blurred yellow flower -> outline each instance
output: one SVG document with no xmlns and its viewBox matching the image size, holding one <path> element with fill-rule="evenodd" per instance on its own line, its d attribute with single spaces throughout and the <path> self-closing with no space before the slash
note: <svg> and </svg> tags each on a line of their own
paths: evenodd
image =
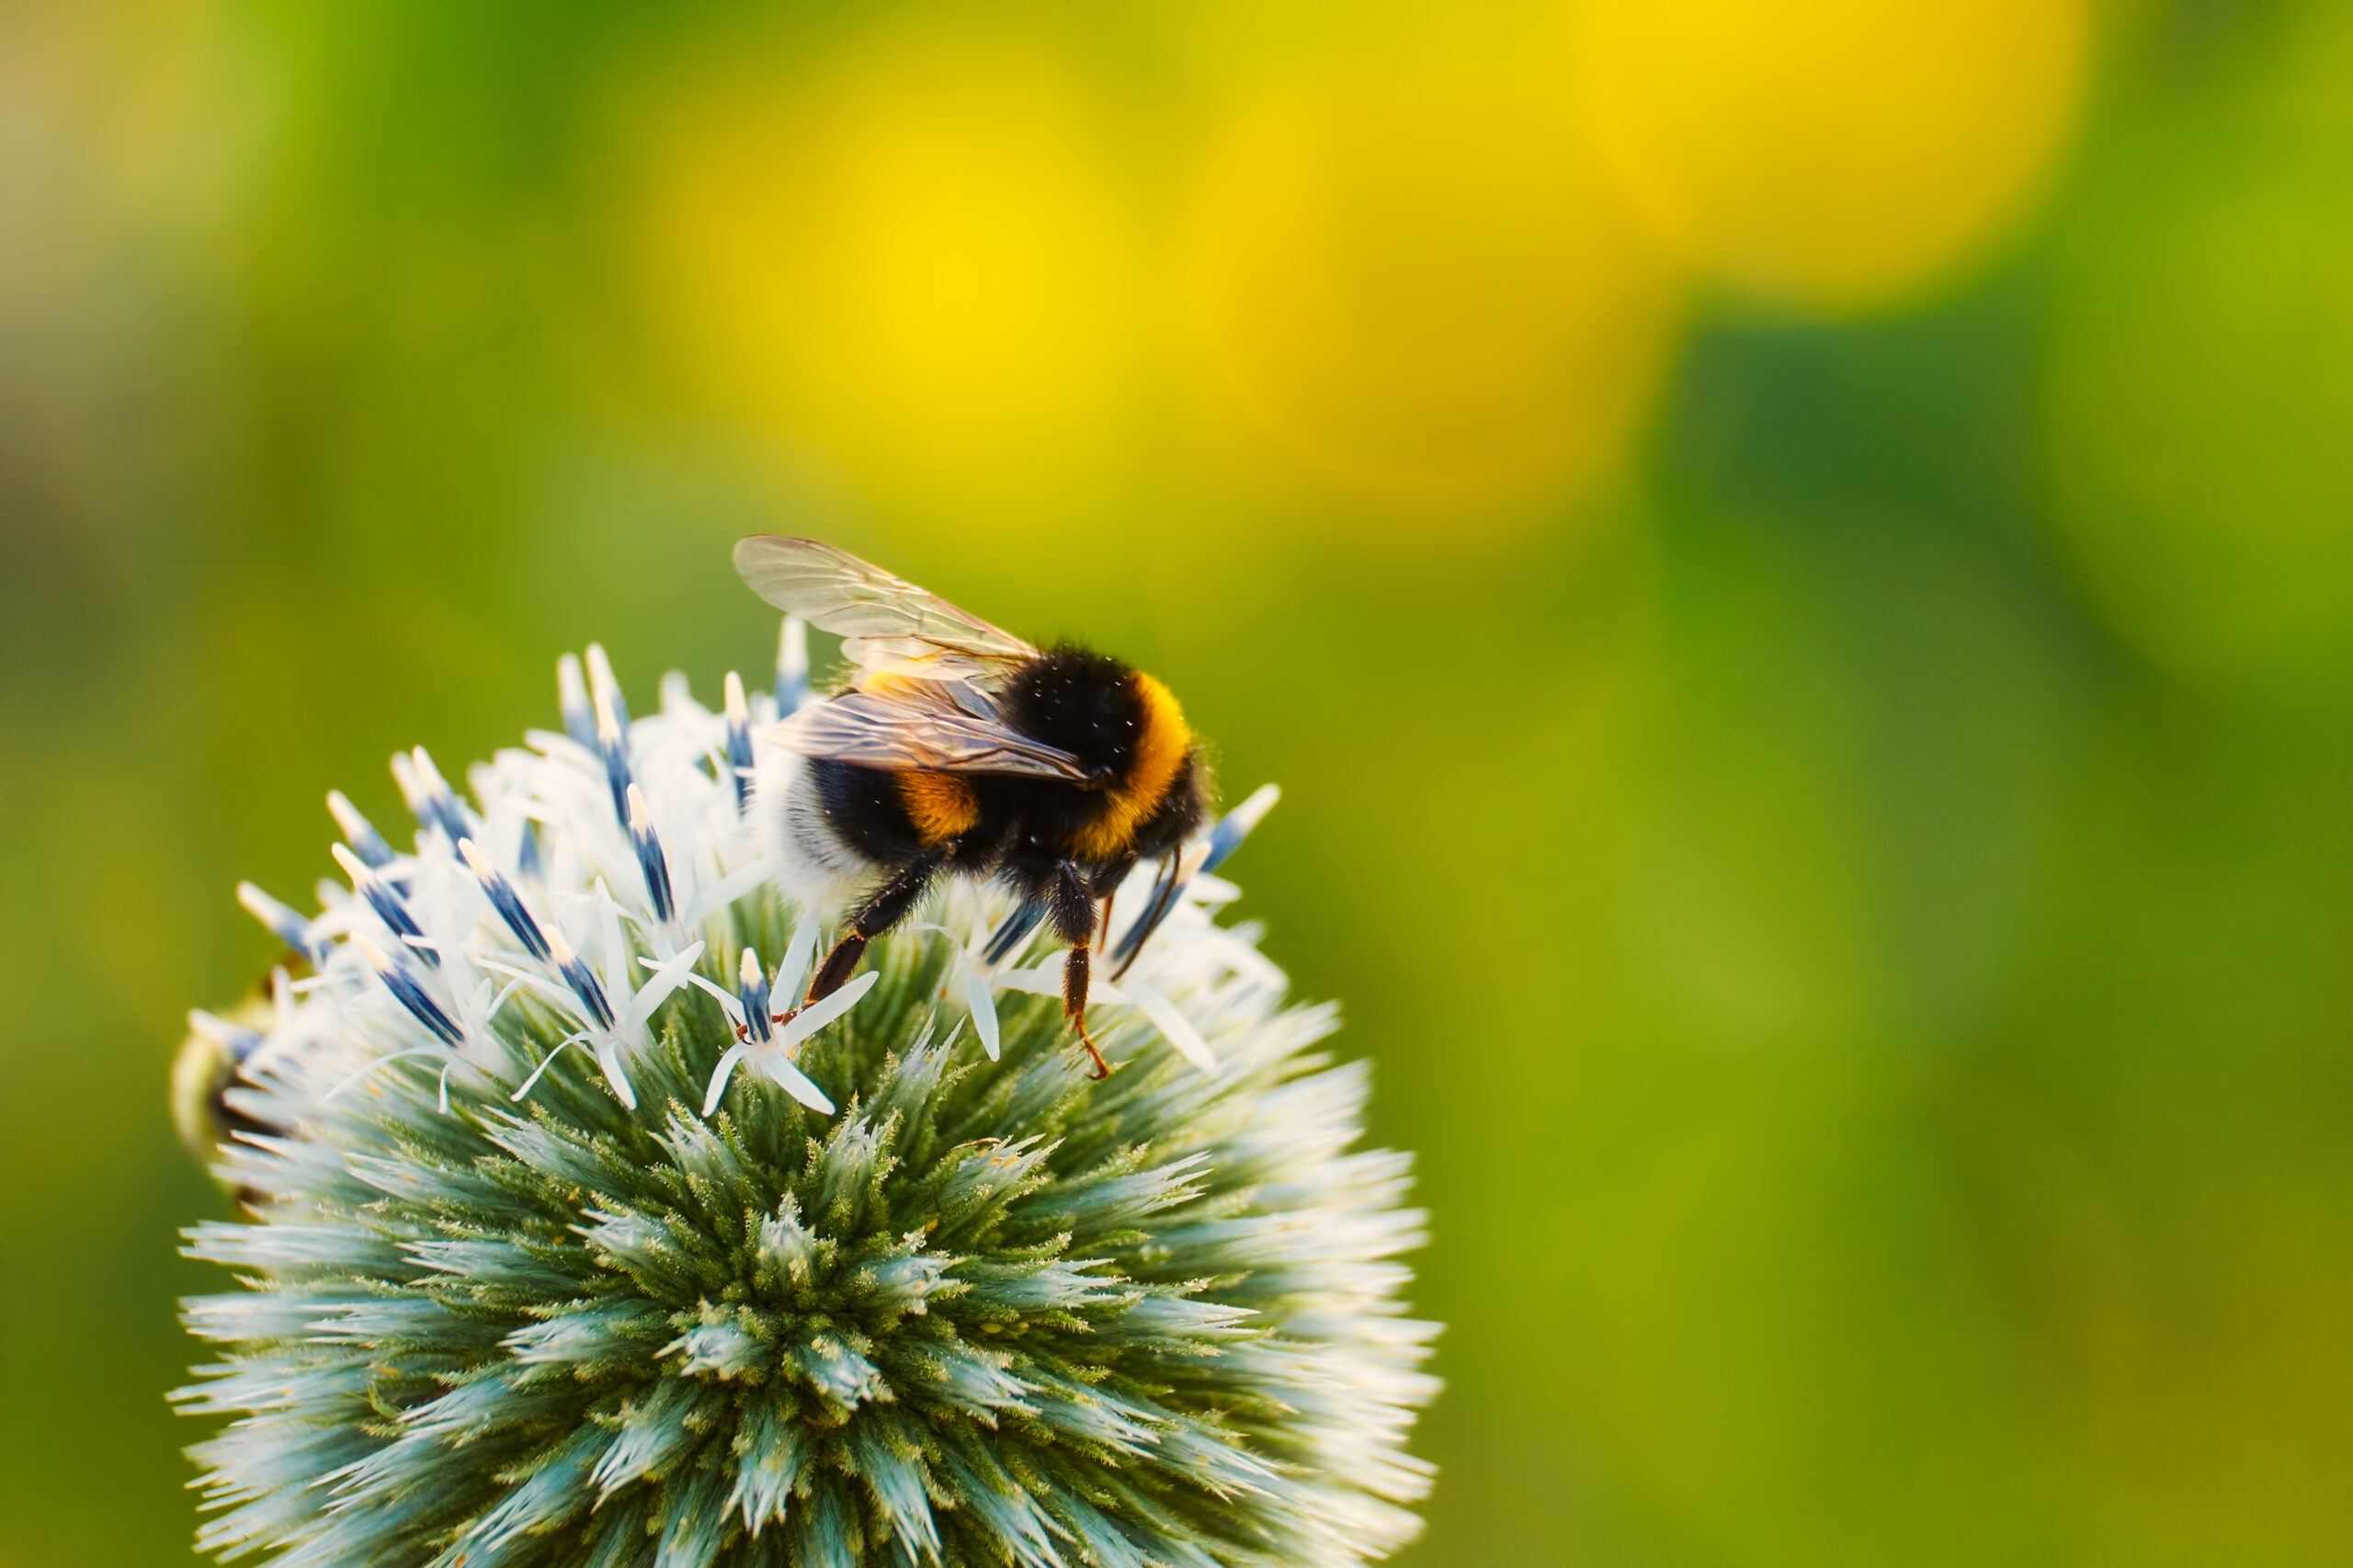
<svg viewBox="0 0 2353 1568">
<path fill-rule="evenodd" d="M 1205 157 L 1188 205 L 1182 253 L 1187 332 L 1213 403 L 1260 448 L 1352 500 L 1379 502 L 1394 517 L 1504 519 L 1589 486 L 1620 453 L 1658 384 L 1677 321 L 1677 290 L 1581 156 L 1559 97 L 1506 70 L 1423 70 L 1292 83 L 1242 109 Z"/>
<path fill-rule="evenodd" d="M 722 64 L 684 85 L 654 113 L 636 240 L 658 319 L 709 392 L 757 431 L 846 478 L 861 494 L 908 500 L 1033 495 L 1066 483 L 1119 443 L 1135 380 L 1142 247 L 1134 199 L 1108 148 L 1116 138 L 1075 74 L 1042 42 L 932 24 L 863 39 L 812 76 Z"/>
<path fill-rule="evenodd" d="M 1579 0 L 1576 50 L 1584 95 L 1608 163 L 1645 220 L 1691 267 L 1734 290 L 1805 308 L 1836 311 L 1874 305 L 1927 284 L 1994 241 L 2033 197 L 2075 125 L 2087 76 L 2090 23 L 2086 0 Z"/>
</svg>

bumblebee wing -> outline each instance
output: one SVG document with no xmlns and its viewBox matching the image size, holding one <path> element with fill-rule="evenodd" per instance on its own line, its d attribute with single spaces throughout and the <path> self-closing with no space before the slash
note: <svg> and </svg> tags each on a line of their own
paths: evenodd
<svg viewBox="0 0 2353 1568">
<path fill-rule="evenodd" d="M 1089 776 L 1074 756 L 1024 736 L 994 718 L 994 708 L 976 691 L 966 701 L 944 695 L 937 699 L 915 699 L 868 691 L 852 691 L 802 709 L 771 733 L 779 744 L 804 756 L 876 768 L 1011 775 L 1085 782 Z"/>
<path fill-rule="evenodd" d="M 733 562 L 747 584 L 766 601 L 845 639 L 844 653 L 864 675 L 891 673 L 926 680 L 967 681 L 998 676 L 1038 655 L 1035 647 L 912 584 L 821 540 L 761 534 L 738 540 Z"/>
</svg>

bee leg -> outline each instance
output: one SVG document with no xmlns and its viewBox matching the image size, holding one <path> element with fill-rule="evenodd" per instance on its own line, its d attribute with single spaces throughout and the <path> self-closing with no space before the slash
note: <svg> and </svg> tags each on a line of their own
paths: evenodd
<svg viewBox="0 0 2353 1568">
<path fill-rule="evenodd" d="M 1060 868 L 1049 893 L 1050 914 L 1057 937 L 1068 946 L 1063 974 L 1063 997 L 1065 1013 L 1092 1062 L 1091 1076 L 1098 1080 L 1108 1077 L 1110 1069 L 1086 1027 L 1085 1017 L 1091 969 L 1091 946 L 1097 913 L 1086 880 L 1074 864 L 1066 861 Z"/>
<path fill-rule="evenodd" d="M 953 856 L 953 844 L 932 851 L 909 863 L 868 899 L 852 918 L 849 930 L 836 942 L 814 974 L 801 1006 L 807 1007 L 847 983 L 871 939 L 881 935 L 906 915 L 938 875 L 947 867 Z"/>
<path fill-rule="evenodd" d="M 1089 1076 L 1099 1081 L 1109 1076 L 1110 1069 L 1086 1028 L 1085 1018 L 1091 955 L 1087 945 L 1083 942 L 1070 947 L 1066 959 L 1063 978 L 1063 996 L 1066 1014 L 1092 1063 Z"/>
<path fill-rule="evenodd" d="M 1118 892 L 1136 864 L 1135 858 L 1131 856 L 1107 865 L 1097 867 L 1089 881 L 1090 891 L 1099 896 L 1101 907 L 1096 927 L 1095 950 L 1099 955 L 1106 950 Z"/>
</svg>

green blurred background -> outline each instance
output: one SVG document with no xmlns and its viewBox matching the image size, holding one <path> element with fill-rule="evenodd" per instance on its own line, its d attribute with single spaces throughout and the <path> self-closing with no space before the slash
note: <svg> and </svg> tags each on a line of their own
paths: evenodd
<svg viewBox="0 0 2353 1568">
<path fill-rule="evenodd" d="M 1417 1290 L 1449 1386 L 1418 1440 L 1443 1475 L 1412 1564 L 2341 1564 L 2353 1549 L 2353 7 L 2279 0 L 1030 0 L 848 5 L 29 0 L 0 6 L 0 1565 L 177 1562 L 190 1530 L 174 1297 L 212 1281 L 174 1256 L 175 1227 L 223 1208 L 171 1140 L 163 1082 L 185 1007 L 233 1000 L 271 956 L 228 894 L 243 875 L 297 901 L 329 869 L 326 788 L 397 821 L 387 755 L 421 741 L 450 768 L 552 717 L 557 652 L 602 638 L 641 709 L 663 670 L 764 669 L 774 624 L 726 565 L 739 532 L 819 531 L 1028 633 L 1082 633 L 1163 674 L 1217 746 L 1230 794 L 1279 779 L 1286 802 L 1234 868 L 1303 993 L 1345 1000 L 1345 1047 L 1379 1062 L 1378 1137 L 1417 1150 L 1436 1230 Z"/>
</svg>

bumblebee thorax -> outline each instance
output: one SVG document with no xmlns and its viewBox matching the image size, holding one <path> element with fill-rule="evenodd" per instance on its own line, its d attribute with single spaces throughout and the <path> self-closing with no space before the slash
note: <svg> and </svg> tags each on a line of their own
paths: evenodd
<svg viewBox="0 0 2353 1568">
<path fill-rule="evenodd" d="M 1134 765 L 1152 715 L 1134 670 L 1118 659 L 1086 649 L 1065 646 L 1047 652 L 1016 674 L 1000 695 L 1000 708 L 1011 728 L 1077 756 L 1104 789 L 1115 786 Z"/>
</svg>

